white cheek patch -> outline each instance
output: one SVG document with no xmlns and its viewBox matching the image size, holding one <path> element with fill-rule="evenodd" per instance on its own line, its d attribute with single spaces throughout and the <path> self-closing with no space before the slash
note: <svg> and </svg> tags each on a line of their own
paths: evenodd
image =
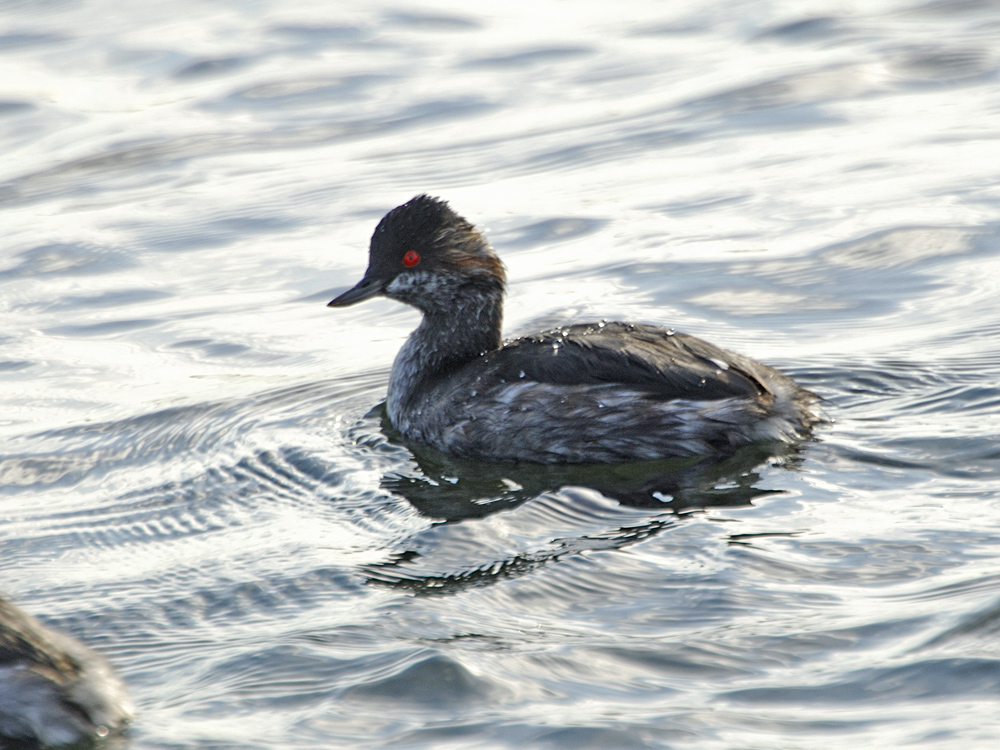
<svg viewBox="0 0 1000 750">
<path fill-rule="evenodd" d="M 418 289 L 422 295 L 433 295 L 443 288 L 449 286 L 447 275 L 420 270 L 409 270 L 401 273 L 386 286 L 385 291 L 391 296 L 404 296 Z"/>
<path fill-rule="evenodd" d="M 400 274 L 389 283 L 384 290 L 388 293 L 395 294 L 404 293 L 419 285 L 427 283 L 426 278 L 427 274 L 420 272 L 405 272 Z"/>
</svg>

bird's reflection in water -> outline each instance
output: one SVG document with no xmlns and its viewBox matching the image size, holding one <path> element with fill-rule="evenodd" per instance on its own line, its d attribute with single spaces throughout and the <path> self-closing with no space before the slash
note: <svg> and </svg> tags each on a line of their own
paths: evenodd
<svg viewBox="0 0 1000 750">
<path fill-rule="evenodd" d="M 382 488 L 406 499 L 418 511 L 437 523 L 411 538 L 385 562 L 365 567 L 369 581 L 429 593 L 445 593 L 520 575 L 539 566 L 585 550 L 621 548 L 647 538 L 681 522 L 683 516 L 710 507 L 751 505 L 755 499 L 780 492 L 759 487 L 761 470 L 770 465 L 794 466 L 801 461 L 798 448 L 772 444 L 747 446 L 724 459 L 690 458 L 601 465 L 490 464 L 456 459 L 423 446 L 407 444 L 414 461 L 383 476 Z M 393 442 L 400 440 L 383 416 L 381 432 Z"/>
</svg>

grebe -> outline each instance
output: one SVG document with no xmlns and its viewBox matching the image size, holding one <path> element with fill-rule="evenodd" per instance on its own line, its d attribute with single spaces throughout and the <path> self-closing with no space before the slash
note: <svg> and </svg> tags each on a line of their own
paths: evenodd
<svg viewBox="0 0 1000 750">
<path fill-rule="evenodd" d="M 4 738 L 53 747 L 78 744 L 100 739 L 120 731 L 133 716 L 133 708 L 123 684 L 103 657 L 70 637 L 45 627 L 27 613 L 0 597 L 0 747 L 5 747 Z"/>
<path fill-rule="evenodd" d="M 505 342 L 501 338 L 502 305 L 506 281 L 504 267 L 482 234 L 441 200 L 422 194 L 384 215 L 371 238 L 368 269 L 360 283 L 329 302 L 330 307 L 347 306 L 380 294 L 419 308 L 424 318 L 399 351 L 391 370 L 386 406 L 389 419 L 402 436 L 455 456 L 495 462 L 602 463 L 730 453 L 744 445 L 766 441 L 795 442 L 803 440 L 820 417 L 814 409 L 819 398 L 771 368 L 697 338 L 655 326 L 612 322 L 573 325 Z"/>
</svg>

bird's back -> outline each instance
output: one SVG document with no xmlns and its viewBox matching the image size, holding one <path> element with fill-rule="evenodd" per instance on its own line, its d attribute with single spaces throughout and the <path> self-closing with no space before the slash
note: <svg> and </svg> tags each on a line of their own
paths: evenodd
<svg viewBox="0 0 1000 750">
<path fill-rule="evenodd" d="M 418 428 L 413 437 L 454 455 L 505 461 L 530 461 L 548 463 L 635 460 L 725 452 L 754 441 L 772 439 L 785 441 L 799 438 L 817 418 L 810 409 L 816 398 L 771 368 L 693 337 L 653 326 L 616 323 L 597 323 L 571 326 L 511 341 L 426 385 L 425 397 L 415 400 L 411 422 Z"/>
</svg>

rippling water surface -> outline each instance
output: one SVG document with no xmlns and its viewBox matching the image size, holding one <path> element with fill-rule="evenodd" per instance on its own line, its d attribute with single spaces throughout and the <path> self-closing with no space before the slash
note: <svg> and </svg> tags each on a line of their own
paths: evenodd
<svg viewBox="0 0 1000 750">
<path fill-rule="evenodd" d="M 5 2 L 0 9 L 0 382 L 0 589 L 32 612 L 107 653 L 128 681 L 139 708 L 132 748 L 665 748 L 996 747 L 1000 737 L 1000 10 L 998 2 L 643 2 L 589 3 L 119 2 Z M 594 469 L 475 466 L 402 446 L 382 422 L 389 363 L 418 316 L 386 299 L 335 312 L 323 304 L 362 275 L 371 229 L 384 211 L 422 191 L 444 197 L 488 234 L 509 267 L 508 334 L 607 317 L 673 326 L 781 367 L 824 398 L 831 423 L 795 455 L 741 454 L 720 467 L 687 462 Z"/>
</svg>

